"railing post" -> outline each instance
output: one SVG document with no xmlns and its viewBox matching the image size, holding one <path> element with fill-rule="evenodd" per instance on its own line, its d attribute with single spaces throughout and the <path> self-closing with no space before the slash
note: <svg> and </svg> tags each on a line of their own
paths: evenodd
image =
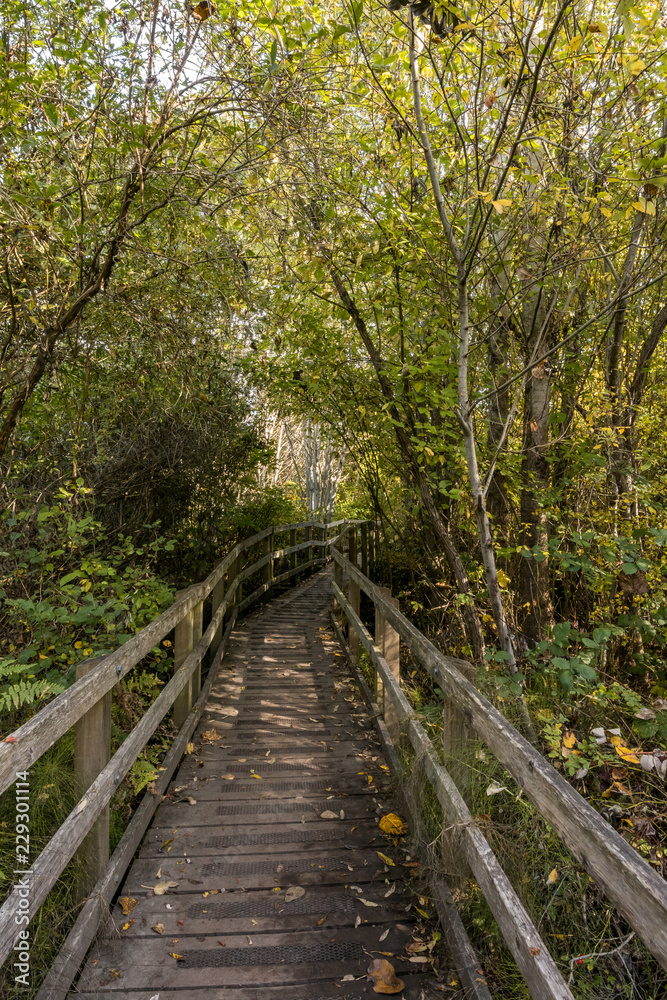
<svg viewBox="0 0 667 1000">
<path fill-rule="evenodd" d="M 369 559 L 368 558 L 368 544 L 369 540 L 368 535 L 368 523 L 364 522 L 361 526 L 361 570 L 364 575 L 368 576 Z"/>
<path fill-rule="evenodd" d="M 376 522 L 371 522 L 369 525 L 369 577 L 374 583 L 376 580 L 376 552 L 375 543 L 377 527 L 376 526 Z"/>
<path fill-rule="evenodd" d="M 352 608 L 358 616 L 360 612 L 360 588 L 350 575 L 348 583 L 348 599 Z M 349 536 L 348 553 L 349 561 L 353 566 L 357 567 L 357 525 L 353 524 L 350 529 Z M 348 642 L 350 650 L 356 662 L 358 659 L 360 644 L 359 638 L 355 629 L 350 626 L 348 632 Z"/>
<path fill-rule="evenodd" d="M 194 607 L 182 617 L 175 628 L 174 655 L 174 675 L 191 652 L 194 644 L 195 610 Z M 179 730 L 183 725 L 191 709 L 193 681 L 192 677 L 174 701 L 172 712 L 174 723 Z M 175 595 L 177 599 L 187 593 L 190 588 L 186 588 Z"/>
<path fill-rule="evenodd" d="M 400 682 L 400 636 L 385 618 L 380 607 L 376 603 L 375 608 L 375 641 L 396 680 Z M 398 717 L 390 700 L 385 699 L 382 681 L 376 672 L 376 688 L 377 702 L 382 708 L 385 720 L 391 736 L 395 740 L 398 735 Z M 381 594 L 398 609 L 399 605 L 398 599 L 392 597 L 390 589 L 386 587 L 379 587 Z"/>
<path fill-rule="evenodd" d="M 78 793 L 82 797 L 110 759 L 112 691 L 108 691 L 75 725 L 74 769 Z M 86 896 L 97 881 L 109 859 L 109 836 L 110 810 L 108 802 L 90 831 L 83 841 L 77 853 L 83 867 L 79 882 L 79 889 L 82 896 Z M 76 671 L 77 681 L 89 673 L 101 658 L 97 657 L 78 664 Z"/>
<path fill-rule="evenodd" d="M 270 587 L 273 583 L 274 577 L 274 560 L 270 559 L 263 568 L 263 582 Z M 270 534 L 265 539 L 263 545 L 263 555 L 266 555 L 274 551 L 275 543 L 274 545 L 275 537 L 273 529 Z"/>
<path fill-rule="evenodd" d="M 289 566 L 290 570 L 296 570 L 297 564 L 297 559 L 298 553 L 293 551 L 290 555 L 290 559 Z M 290 531 L 290 540 L 289 544 L 291 548 L 297 544 L 297 529 L 293 528 Z"/>
<path fill-rule="evenodd" d="M 304 540 L 308 542 L 312 540 L 312 528 L 310 524 L 304 530 Z M 307 563 L 311 560 L 312 556 L 312 547 L 308 546 L 305 550 L 305 562 Z M 306 575 L 310 575 L 312 569 L 308 568 L 306 571 Z"/>
<path fill-rule="evenodd" d="M 224 597 L 225 591 L 225 574 L 223 573 L 220 579 L 213 589 L 211 596 L 211 615 L 214 616 Z M 213 639 L 211 646 L 211 657 L 215 656 L 224 632 L 224 615 Z"/>
<path fill-rule="evenodd" d="M 448 698 L 444 706 L 442 743 L 446 766 L 467 804 L 471 804 L 472 786 L 470 764 L 466 759 L 471 733 L 470 726 L 465 716 Z M 457 668 L 467 680 L 474 684 L 476 680 L 476 672 L 474 664 L 461 660 L 457 662 Z"/>
</svg>

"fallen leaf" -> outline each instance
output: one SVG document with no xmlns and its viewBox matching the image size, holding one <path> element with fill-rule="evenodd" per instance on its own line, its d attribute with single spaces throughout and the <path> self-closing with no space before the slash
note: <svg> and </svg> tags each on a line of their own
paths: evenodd
<svg viewBox="0 0 667 1000">
<path fill-rule="evenodd" d="M 631 749 L 626 746 L 617 738 L 612 738 L 612 742 L 619 757 L 626 762 L 635 763 L 641 763 L 638 754 L 642 752 L 638 749 Z"/>
<path fill-rule="evenodd" d="M 121 906 L 123 915 L 126 916 L 132 911 L 137 904 L 137 899 L 127 896 L 119 898 L 119 902 Z"/>
<path fill-rule="evenodd" d="M 377 903 L 366 899 L 362 897 L 359 897 L 359 901 L 363 903 L 365 906 L 370 907 L 378 907 L 380 904 Z"/>
<path fill-rule="evenodd" d="M 385 959 L 375 959 L 370 964 L 367 971 L 367 978 L 374 983 L 373 991 L 378 994 L 396 994 L 401 992 L 404 988 L 404 982 L 396 976 L 395 970 L 392 964 Z"/>
<path fill-rule="evenodd" d="M 501 786 L 497 781 L 492 781 L 486 789 L 486 795 L 491 796 L 508 790 L 505 786 Z"/>
<path fill-rule="evenodd" d="M 222 775 L 222 778 L 226 780 L 233 780 L 235 779 L 235 775 L 229 773 L 229 774 Z"/>
<path fill-rule="evenodd" d="M 395 866 L 395 862 L 393 860 L 383 853 L 378 851 L 377 854 L 380 859 L 384 861 L 387 865 L 391 866 Z"/>
<path fill-rule="evenodd" d="M 384 895 L 384 898 L 387 898 L 395 892 L 396 888 L 396 884 L 393 884 L 389 889 Z"/>
<path fill-rule="evenodd" d="M 389 933 L 390 928 L 387 928 L 381 935 L 379 939 L 379 942 L 383 942 L 387 937 Z"/>
<path fill-rule="evenodd" d="M 305 894 L 305 889 L 300 886 L 292 886 L 287 889 L 285 896 L 285 902 L 290 902 L 296 899 L 303 897 Z"/>
<path fill-rule="evenodd" d="M 14 736 L 9 736 L 4 739 L 5 744 L 6 743 L 12 744 L 17 742 L 18 738 Z"/>
<path fill-rule="evenodd" d="M 195 799 L 191 796 L 186 796 L 185 798 L 190 805 L 194 805 L 197 804 L 197 800 Z"/>
<path fill-rule="evenodd" d="M 530 948 L 530 953 L 533 957 L 537 956 L 541 954 L 541 949 L 533 947 Z"/>
<path fill-rule="evenodd" d="M 329 820 L 334 819 L 338 819 L 340 818 L 338 814 L 330 810 L 326 810 L 320 813 L 320 818 Z"/>
<path fill-rule="evenodd" d="M 397 815 L 393 813 L 389 813 L 381 818 L 379 822 L 380 831 L 390 836 L 404 835 L 407 830 L 407 826 L 403 820 Z"/>
<path fill-rule="evenodd" d="M 635 714 L 635 718 L 643 720 L 647 720 L 651 721 L 656 719 L 656 713 L 652 710 L 647 707 L 643 707 Z"/>
<path fill-rule="evenodd" d="M 123 925 L 122 930 L 125 931 L 129 929 L 134 923 L 135 922 L 133 918 L 127 922 Z"/>
<path fill-rule="evenodd" d="M 357 915 L 355 919 L 354 927 L 357 928 L 361 925 L 361 916 Z"/>
<path fill-rule="evenodd" d="M 563 735 L 563 740 L 562 740 L 564 747 L 569 749 L 573 748 L 576 744 L 576 737 L 573 731 L 569 730 L 566 730 Z"/>
<path fill-rule="evenodd" d="M 219 739 L 220 737 L 215 728 L 212 728 L 202 734 L 202 740 L 209 742 L 213 742 Z"/>
<path fill-rule="evenodd" d="M 558 872 L 555 867 L 548 875 L 547 880 L 550 883 L 555 883 L 558 878 Z"/>
<path fill-rule="evenodd" d="M 161 935 L 162 934 L 163 934 L 165 929 L 163 924 L 161 923 L 157 923 L 156 925 L 152 925 L 151 929 L 156 933 Z"/>
<path fill-rule="evenodd" d="M 147 888 L 152 888 L 155 895 L 162 895 L 166 893 L 170 888 L 178 888 L 178 883 L 174 881 L 163 881 L 158 883 L 154 886 L 141 886 Z"/>
<path fill-rule="evenodd" d="M 427 963 L 429 960 L 427 956 L 410 956 L 408 960 L 413 963 Z"/>
<path fill-rule="evenodd" d="M 177 961 L 183 961 L 185 960 L 184 956 L 174 952 L 169 952 L 168 954 Z"/>
<path fill-rule="evenodd" d="M 186 750 L 184 751 L 188 754 L 192 754 L 194 750 L 194 743 L 190 742 L 186 745 Z"/>
</svg>

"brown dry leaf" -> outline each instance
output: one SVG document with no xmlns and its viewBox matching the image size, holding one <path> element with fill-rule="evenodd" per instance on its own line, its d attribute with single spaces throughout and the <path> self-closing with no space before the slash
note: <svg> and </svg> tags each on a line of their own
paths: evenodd
<svg viewBox="0 0 667 1000">
<path fill-rule="evenodd" d="M 235 775 L 229 773 L 229 774 L 222 775 L 222 778 L 226 780 L 235 780 Z"/>
<path fill-rule="evenodd" d="M 305 894 L 305 888 L 298 886 L 292 886 L 287 889 L 285 896 L 285 902 L 290 902 L 296 899 L 303 897 Z"/>
<path fill-rule="evenodd" d="M 399 994 L 404 988 L 404 982 L 396 976 L 395 970 L 392 964 L 385 959 L 375 959 L 370 964 L 367 971 L 367 978 L 373 982 L 373 991 L 377 994 Z"/>
<path fill-rule="evenodd" d="M 137 899 L 127 896 L 119 897 L 119 902 L 121 906 L 123 915 L 126 916 L 132 911 L 137 904 Z"/>
<path fill-rule="evenodd" d="M 366 899 L 360 896 L 357 900 L 362 903 L 368 907 L 377 907 L 381 904 Z"/>
<path fill-rule="evenodd" d="M 161 923 L 157 923 L 156 925 L 152 925 L 151 929 L 156 933 L 161 935 L 162 934 L 163 934 L 165 929 L 163 924 Z"/>
<path fill-rule="evenodd" d="M 199 21 L 203 21 L 209 18 L 213 14 L 215 13 L 215 5 L 209 0 L 201 0 L 192 9 L 193 16 Z"/>
<path fill-rule="evenodd" d="M 622 767 L 618 768 L 613 768 L 611 772 L 613 779 L 621 781 L 626 779 L 628 775 L 627 768 Z"/>
<path fill-rule="evenodd" d="M 178 883 L 174 881 L 163 881 L 158 883 L 154 886 L 141 886 L 147 888 L 152 888 L 155 895 L 162 895 L 166 893 L 171 888 L 178 888 Z"/>
<path fill-rule="evenodd" d="M 402 835 L 406 833 L 407 827 L 404 821 L 397 815 L 393 813 L 389 813 L 381 818 L 379 822 L 380 830 L 387 835 L 392 836 Z"/>
<path fill-rule="evenodd" d="M 329 820 L 334 819 L 340 819 L 339 814 L 334 812 L 330 810 L 326 810 L 320 813 L 320 818 Z"/>
<path fill-rule="evenodd" d="M 541 949 L 533 947 L 530 948 L 530 953 L 533 957 L 537 956 L 541 954 Z"/>
<path fill-rule="evenodd" d="M 627 796 L 632 796 L 631 790 L 620 782 L 614 780 L 613 784 L 602 793 L 602 797 L 609 798 L 614 792 L 620 794 Z"/>
<path fill-rule="evenodd" d="M 202 740 L 209 742 L 213 742 L 221 738 L 214 727 L 202 734 Z"/>
</svg>

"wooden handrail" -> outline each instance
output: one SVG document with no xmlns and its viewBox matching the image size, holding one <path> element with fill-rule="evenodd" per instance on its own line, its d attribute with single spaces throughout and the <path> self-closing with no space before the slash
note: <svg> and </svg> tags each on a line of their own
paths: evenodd
<svg viewBox="0 0 667 1000">
<path fill-rule="evenodd" d="M 403 615 L 360 570 L 332 546 L 330 551 L 336 564 L 348 574 L 371 599 L 449 699 L 455 704 L 496 757 L 512 775 L 526 796 L 558 834 L 618 910 L 628 921 L 660 964 L 667 969 L 667 884 L 599 814 L 460 672 L 457 665 L 465 662 L 443 654 Z M 358 624 L 348 618 L 356 630 Z"/>
<path fill-rule="evenodd" d="M 220 634 L 224 617 L 234 603 L 237 592 L 244 582 L 273 561 L 305 550 L 322 549 L 322 555 L 296 566 L 261 585 L 235 607 L 234 616 L 274 585 L 326 561 L 327 551 L 340 535 L 327 539 L 330 530 L 348 522 L 321 523 L 309 521 L 293 525 L 272 526 L 237 544 L 217 565 L 203 582 L 189 587 L 173 605 L 119 649 L 105 656 L 84 676 L 46 706 L 13 734 L 10 742 L 0 743 L 0 794 L 13 784 L 18 772 L 26 770 L 95 705 L 173 629 L 216 589 L 218 595 L 228 570 L 233 571 L 241 554 L 276 533 L 304 529 L 307 536 L 315 526 L 324 532 L 324 539 L 308 538 L 303 542 L 267 552 L 250 565 L 236 572 L 218 606 L 214 609 L 208 628 L 114 755 L 90 786 L 31 867 L 28 917 L 32 919 L 155 730 L 197 671 L 215 636 Z M 10 955 L 23 925 L 14 921 L 25 892 L 16 885 L 0 908 L 0 964 Z M 179 741 L 190 716 L 176 737 Z"/>
</svg>

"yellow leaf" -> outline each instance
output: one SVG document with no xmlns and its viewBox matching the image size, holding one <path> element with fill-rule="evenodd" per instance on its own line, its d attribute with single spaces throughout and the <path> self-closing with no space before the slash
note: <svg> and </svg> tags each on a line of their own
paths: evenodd
<svg viewBox="0 0 667 1000">
<path fill-rule="evenodd" d="M 378 857 L 382 860 L 388 865 L 395 866 L 395 862 L 393 860 L 383 853 L 378 851 L 377 853 Z"/>
<path fill-rule="evenodd" d="M 501 588 L 507 588 L 511 581 L 511 578 L 501 569 L 497 570 L 498 583 Z"/>
<path fill-rule="evenodd" d="M 416 906 L 413 906 L 414 910 L 427 920 L 428 918 L 428 913 L 424 910 Z"/>
<path fill-rule="evenodd" d="M 576 744 L 576 738 L 574 733 L 570 730 L 566 730 L 563 736 L 563 745 L 569 749 L 573 748 Z"/>
<path fill-rule="evenodd" d="M 627 763 L 629 762 L 638 764 L 640 760 L 639 756 L 631 749 L 619 742 L 614 744 L 617 753 L 622 760 Z"/>
<path fill-rule="evenodd" d="M 189 742 L 186 747 L 186 753 L 188 754 L 192 754 L 194 750 L 194 743 L 190 742 Z"/>
<path fill-rule="evenodd" d="M 168 954 L 177 961 L 184 961 L 184 956 L 181 955 L 174 952 L 169 952 Z"/>
<path fill-rule="evenodd" d="M 599 206 L 600 210 L 604 217 L 609 218 L 611 217 L 611 211 L 603 205 Z"/>
<path fill-rule="evenodd" d="M 132 911 L 137 904 L 137 899 L 130 897 L 126 896 L 119 898 L 119 902 L 121 906 L 123 915 L 126 916 Z"/>
<path fill-rule="evenodd" d="M 547 880 L 550 883 L 555 883 L 558 878 L 558 872 L 555 867 L 549 874 Z"/>
<path fill-rule="evenodd" d="M 76 649 L 80 649 L 83 647 L 83 643 L 82 641 L 78 641 L 74 643 L 74 648 Z"/>
<path fill-rule="evenodd" d="M 404 834 L 407 831 L 407 827 L 403 820 L 393 812 L 382 817 L 379 822 L 379 826 L 382 832 L 391 836 Z"/>
</svg>

